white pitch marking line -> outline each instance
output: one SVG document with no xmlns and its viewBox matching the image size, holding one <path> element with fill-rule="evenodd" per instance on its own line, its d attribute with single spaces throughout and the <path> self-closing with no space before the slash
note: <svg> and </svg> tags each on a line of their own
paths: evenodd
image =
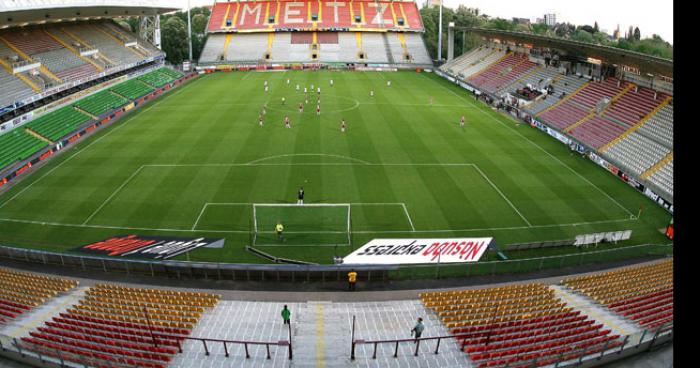
<svg viewBox="0 0 700 368">
<path fill-rule="evenodd" d="M 286 154 L 266 157 L 254 160 L 245 164 L 248 165 L 253 165 L 261 161 L 263 161 L 278 158 L 286 157 L 309 156 L 317 156 L 328 157 L 341 158 L 362 163 L 366 165 L 371 165 L 371 163 L 363 160 L 346 156 L 332 154 L 316 153 L 300 153 L 298 154 Z"/>
<path fill-rule="evenodd" d="M 401 207 L 402 206 L 406 216 L 412 229 L 412 231 L 416 231 L 411 218 L 407 210 L 405 203 L 401 203 Z"/>
<path fill-rule="evenodd" d="M 36 180 L 25 187 L 20 191 L 8 200 L 0 204 L 0 208 L 4 207 L 5 205 L 13 200 L 36 183 L 43 179 L 61 166 L 89 148 L 100 141 L 119 129 L 125 126 L 133 120 L 133 116 L 140 111 L 136 111 L 136 113 L 129 115 L 122 124 L 115 127 L 104 135 L 98 138 L 85 147 L 81 149 L 65 160 L 40 177 Z M 148 111 L 152 108 L 164 101 L 162 98 L 156 101 L 150 106 L 143 110 L 142 113 L 146 113 Z M 173 96 L 182 90 L 178 88 L 179 89 L 170 95 Z M 112 123 L 115 124 L 120 122 L 118 121 Z"/>
<path fill-rule="evenodd" d="M 514 205 L 487 176 L 483 172 L 477 165 L 474 165 L 474 168 L 480 173 L 483 178 L 489 182 L 489 183 L 500 195 L 510 206 L 525 222 L 529 227 L 532 227 L 532 225 L 521 213 Z"/>
<path fill-rule="evenodd" d="M 528 138 L 524 136 L 518 131 L 510 127 L 509 130 L 511 130 L 554 159 L 579 177 L 602 193 L 619 207 L 626 211 L 631 216 L 635 215 L 623 206 L 606 192 L 593 183 L 555 156 Z M 478 111 L 504 126 L 509 127 L 508 125 L 501 120 L 489 114 L 481 108 L 477 108 Z M 464 97 L 459 95 L 450 89 L 438 83 L 443 88 L 447 90 L 451 93 L 475 107 L 478 107 L 472 102 Z"/>
<path fill-rule="evenodd" d="M 415 230 L 418 233 L 452 233 L 482 231 L 517 230 L 536 228 L 551 228 L 613 223 L 637 221 L 639 219 L 632 219 L 626 218 L 626 219 L 585 222 L 562 224 L 541 225 L 510 227 L 482 228 L 460 229 Z M 196 232 L 189 229 L 147 228 L 122 226 L 75 224 L 52 222 L 47 222 L 7 218 L 0 218 L 0 221 L 5 222 L 22 223 L 29 224 L 81 228 L 109 229 L 124 230 L 147 231 L 168 232 Z M 408 231 L 396 230 L 385 230 L 381 231 L 354 231 L 354 233 L 367 234 L 376 234 L 405 233 Z M 238 230 L 195 230 L 199 232 L 220 233 L 249 233 L 249 231 Z M 346 233 L 344 232 L 305 231 L 307 232 L 294 232 L 296 233 L 313 234 L 336 233 Z M 269 233 L 274 233 L 270 230 Z"/>
<path fill-rule="evenodd" d="M 86 225 L 104 206 L 122 189 L 139 173 L 140 173 L 144 166 L 141 166 L 125 181 L 98 207 L 83 223 L 83 225 Z"/>
<path fill-rule="evenodd" d="M 208 206 L 208 203 L 205 203 L 200 212 L 199 215 L 196 220 L 191 230 L 195 230 L 202 216 L 205 211 L 207 206 Z"/>
</svg>

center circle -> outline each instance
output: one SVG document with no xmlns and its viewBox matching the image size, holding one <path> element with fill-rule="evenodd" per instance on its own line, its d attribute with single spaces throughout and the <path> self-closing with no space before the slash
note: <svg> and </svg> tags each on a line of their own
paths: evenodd
<svg viewBox="0 0 700 368">
<path fill-rule="evenodd" d="M 326 95 L 321 94 L 321 113 L 337 113 L 349 111 L 358 108 L 360 104 L 356 99 L 342 96 Z M 284 105 L 282 105 L 281 97 L 275 101 L 269 101 L 264 104 L 266 109 L 292 114 L 293 113 L 299 113 L 298 107 L 300 103 L 304 103 L 304 99 L 303 95 L 296 94 L 291 98 L 287 98 Z M 303 114 L 316 114 L 316 105 L 317 97 L 316 93 L 310 93 L 308 104 L 304 104 L 304 109 Z M 324 108 L 324 103 L 327 107 L 329 105 L 328 100 L 335 108 L 329 110 Z"/>
</svg>

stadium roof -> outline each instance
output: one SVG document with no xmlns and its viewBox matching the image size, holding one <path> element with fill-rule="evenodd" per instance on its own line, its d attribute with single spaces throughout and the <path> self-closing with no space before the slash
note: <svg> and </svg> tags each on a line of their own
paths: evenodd
<svg viewBox="0 0 700 368">
<path fill-rule="evenodd" d="M 56 22 L 130 16 L 151 15 L 167 13 L 180 9 L 179 1 L 149 0 L 0 0 L 0 29 L 16 26 L 21 26 L 51 22 Z"/>
<path fill-rule="evenodd" d="M 495 38 L 525 44 L 530 44 L 536 47 L 545 47 L 565 51 L 570 55 L 574 56 L 578 56 L 585 60 L 588 57 L 600 60 L 606 64 L 627 65 L 638 69 L 643 73 L 650 73 L 656 75 L 661 75 L 669 77 L 673 77 L 673 60 L 666 59 L 633 51 L 607 46 L 597 45 L 565 39 L 543 36 L 529 33 L 477 28 L 459 28 L 459 29 L 471 32 L 487 38 Z"/>
</svg>

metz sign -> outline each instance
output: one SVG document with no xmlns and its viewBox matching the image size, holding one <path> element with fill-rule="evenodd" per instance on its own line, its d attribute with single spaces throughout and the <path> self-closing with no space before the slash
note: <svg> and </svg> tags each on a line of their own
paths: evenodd
<svg viewBox="0 0 700 368">
<path fill-rule="evenodd" d="M 224 239 L 206 238 L 184 238 L 130 235 L 118 236 L 102 241 L 77 248 L 75 251 L 115 257 L 132 257 L 154 259 L 168 259 L 201 247 L 215 248 L 219 248 L 223 247 Z"/>
<path fill-rule="evenodd" d="M 343 264 L 416 264 L 439 263 L 462 263 L 478 261 L 493 241 L 492 237 L 486 238 L 453 238 L 431 239 L 375 239 L 366 244 L 343 259 Z"/>
</svg>

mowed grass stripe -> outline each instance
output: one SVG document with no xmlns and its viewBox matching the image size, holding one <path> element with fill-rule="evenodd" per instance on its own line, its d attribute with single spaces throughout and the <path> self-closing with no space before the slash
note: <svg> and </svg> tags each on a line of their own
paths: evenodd
<svg viewBox="0 0 700 368">
<path fill-rule="evenodd" d="M 194 260 L 254 261 L 242 248 L 249 240 L 250 208 L 215 208 L 204 212 L 197 229 L 237 231 L 241 233 L 189 232 L 206 202 L 294 202 L 299 184 L 307 188 L 307 202 L 405 202 L 418 230 L 449 230 L 430 236 L 495 236 L 499 243 L 570 238 L 586 232 L 634 229 L 634 242 L 664 240 L 659 231 L 669 216 L 634 190 L 586 160 L 569 154 L 566 147 L 536 130 L 523 126 L 515 128 L 510 120 L 490 111 L 442 79 L 405 72 L 380 74 L 372 72 L 301 72 L 281 73 L 222 73 L 205 76 L 118 122 L 116 128 L 138 116 L 138 122 L 129 123 L 57 169 L 2 208 L 2 202 L 34 180 L 34 175 L 0 197 L 0 218 L 27 218 L 37 223 L 12 223 L 0 220 L 0 241 L 52 249 L 74 248 L 78 244 L 128 232 L 168 235 L 226 236 L 225 250 L 198 250 L 189 256 Z M 383 234 L 399 237 L 413 235 L 400 206 L 355 210 L 353 244 L 358 245 Z M 143 164 L 185 164 L 193 166 L 148 166 L 106 204 L 90 223 L 143 230 L 85 228 L 40 224 L 52 217 L 65 224 L 80 224 Z M 268 248 L 276 255 L 329 263 L 334 249 Z M 490 184 L 471 166 L 419 166 L 437 163 L 475 163 L 533 225 L 530 229 Z M 303 87 L 322 86 L 322 117 L 315 117 L 315 90 L 302 116 L 295 111 L 299 100 L 303 99 Z M 626 212 L 612 203 L 608 195 L 631 209 L 643 202 L 647 210 L 640 221 L 624 221 Z M 256 125 L 260 108 L 268 103 L 264 128 Z M 196 166 L 200 164 L 247 163 L 253 161 L 260 166 Z M 65 154 L 38 171 L 42 174 L 64 162 Z M 349 131 L 342 135 L 338 127 L 343 116 L 348 120 Z M 285 113 L 291 116 L 293 129 L 285 130 L 282 123 Z M 460 114 L 468 117 L 464 133 L 459 129 L 458 121 Z M 263 92 L 263 80 L 270 82 L 270 92 Z M 287 97 L 287 108 L 281 108 L 281 96 Z M 400 233 L 366 233 L 367 229 Z M 434 95 L 434 106 L 428 106 L 429 96 Z M 88 201 L 80 200 L 83 193 L 90 193 Z M 334 88 L 327 83 L 331 77 L 336 81 Z M 302 88 L 300 92 L 293 90 L 297 82 Z M 187 230 L 175 232 L 156 228 Z M 394 163 L 408 166 L 383 166 Z"/>
</svg>

